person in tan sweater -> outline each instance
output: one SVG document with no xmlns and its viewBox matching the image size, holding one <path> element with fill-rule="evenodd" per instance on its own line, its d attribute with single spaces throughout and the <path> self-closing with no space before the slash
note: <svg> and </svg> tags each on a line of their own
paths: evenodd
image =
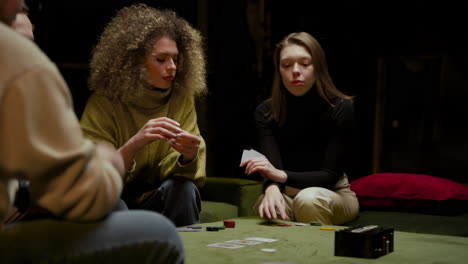
<svg viewBox="0 0 468 264">
<path fill-rule="evenodd" d="M 124 169 L 123 160 L 116 150 L 108 144 L 96 144 L 83 137 L 79 122 L 73 110 L 71 94 L 57 68 L 35 44 L 9 28 L 24 2 L 20 0 L 0 0 L 0 146 L 0 224 L 12 208 L 14 196 L 10 183 L 20 179 L 27 179 L 30 183 L 29 190 L 32 204 L 46 212 L 47 217 L 28 221 L 21 221 L 0 226 L 0 263 L 32 263 L 56 261 L 65 262 L 72 259 L 77 262 L 91 260 L 95 257 L 112 262 L 112 255 L 134 250 L 140 254 L 131 260 L 156 261 L 163 263 L 182 263 L 184 256 L 182 244 L 173 224 L 162 216 L 153 212 L 135 211 L 112 212 L 120 198 Z M 159 224 L 149 226 L 147 222 Z"/>
<path fill-rule="evenodd" d="M 13 22 L 11 24 L 11 28 L 12 26 L 13 30 L 19 33 L 27 38 L 34 41 L 33 25 L 30 20 L 28 14 L 28 7 L 24 4 L 22 10 L 18 13 L 17 13 L 15 18 Z"/>
<path fill-rule="evenodd" d="M 205 165 L 206 157 L 205 144 L 198 127 L 195 106 L 195 97 L 206 92 L 205 62 L 201 37 L 200 33 L 172 11 L 153 8 L 143 4 L 139 4 L 124 8 L 117 13 L 104 30 L 94 50 L 91 62 L 89 85 L 94 92 L 89 99 L 80 120 L 85 136 L 97 142 L 107 142 L 116 147 L 124 160 L 127 171 L 122 198 L 130 208 L 146 209 L 162 213 L 174 222 L 176 226 L 184 226 L 199 222 L 199 214 L 201 210 L 201 199 L 197 186 L 202 186 L 206 178 Z"/>
</svg>

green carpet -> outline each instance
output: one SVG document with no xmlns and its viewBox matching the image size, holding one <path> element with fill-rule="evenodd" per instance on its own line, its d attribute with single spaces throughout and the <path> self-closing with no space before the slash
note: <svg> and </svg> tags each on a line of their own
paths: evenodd
<svg viewBox="0 0 468 264">
<path fill-rule="evenodd" d="M 187 264 L 210 263 L 225 263 L 256 264 L 272 262 L 309 263 L 346 263 L 350 264 L 375 263 L 422 263 L 426 264 L 453 263 L 464 263 L 468 258 L 468 238 L 463 237 L 401 232 L 397 231 L 394 235 L 394 245 L 395 251 L 377 259 L 370 259 L 339 257 L 334 257 L 334 231 L 320 230 L 320 227 L 312 226 L 291 226 L 287 227 L 267 225 L 262 224 L 264 220 L 254 217 L 236 219 L 236 227 L 232 229 L 221 230 L 217 232 L 210 232 L 205 230 L 205 226 L 222 225 L 222 222 L 199 224 L 204 227 L 202 231 L 196 232 L 180 232 L 185 247 Z M 248 246 L 236 249 L 231 249 L 208 247 L 209 244 L 220 243 L 230 240 L 244 239 L 249 237 L 259 237 L 279 239 L 275 242 Z M 277 252 L 262 252 L 261 248 L 274 248 Z M 347 227 L 336 227 L 337 231 Z"/>
<path fill-rule="evenodd" d="M 413 213 L 399 212 L 377 211 L 362 211 L 357 219 L 346 224 L 346 226 L 371 225 L 375 224 L 387 227 L 392 227 L 397 231 L 443 235 L 468 237 L 468 213 L 455 216 L 447 216 Z"/>
</svg>

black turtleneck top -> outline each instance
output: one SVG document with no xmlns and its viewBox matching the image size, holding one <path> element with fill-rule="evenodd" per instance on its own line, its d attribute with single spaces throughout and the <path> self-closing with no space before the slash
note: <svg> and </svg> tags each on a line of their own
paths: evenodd
<svg viewBox="0 0 468 264">
<path fill-rule="evenodd" d="M 340 98 L 331 99 L 332 106 L 319 96 L 316 88 L 312 87 L 305 95 L 297 97 L 286 91 L 286 121 L 281 127 L 271 117 L 272 104 L 270 99 L 263 102 L 256 108 L 255 117 L 261 151 L 276 168 L 285 171 L 288 177 L 285 185 L 301 189 L 309 187 L 321 187 L 332 189 L 344 172 L 349 153 L 349 146 L 354 136 L 354 113 L 352 101 Z M 273 183 L 270 179 L 265 179 L 265 187 Z M 284 184 L 279 185 L 283 188 Z"/>
</svg>

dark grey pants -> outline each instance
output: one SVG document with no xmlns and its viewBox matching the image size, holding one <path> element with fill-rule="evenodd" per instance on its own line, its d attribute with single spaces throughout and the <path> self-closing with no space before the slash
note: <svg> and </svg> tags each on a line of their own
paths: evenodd
<svg viewBox="0 0 468 264">
<path fill-rule="evenodd" d="M 142 210 L 114 211 L 104 220 L 86 223 L 79 223 L 53 219 L 48 219 L 20 222 L 10 225 L 0 233 L 0 259 L 2 264 L 11 263 L 96 263 L 100 264 L 107 263 L 184 263 L 184 251 L 182 242 L 173 224 L 165 217 L 156 213 Z"/>
<path fill-rule="evenodd" d="M 163 182 L 155 192 L 146 200 L 141 204 L 140 208 L 143 209 L 159 212 L 168 218 L 177 226 L 187 226 L 195 223 L 199 223 L 199 217 L 201 209 L 201 198 L 197 187 L 192 181 L 182 178 L 169 178 Z"/>
</svg>

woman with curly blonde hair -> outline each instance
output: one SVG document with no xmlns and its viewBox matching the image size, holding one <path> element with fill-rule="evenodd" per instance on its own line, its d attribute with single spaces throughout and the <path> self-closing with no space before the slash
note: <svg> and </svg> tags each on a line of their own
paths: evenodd
<svg viewBox="0 0 468 264">
<path fill-rule="evenodd" d="M 156 9 L 143 4 L 139 4 L 121 9 L 105 28 L 93 52 L 90 67 L 89 87 L 94 92 L 89 99 L 81 119 L 81 124 L 85 135 L 95 141 L 106 141 L 117 147 L 124 161 L 127 171 L 122 197 L 129 207 L 152 210 L 164 214 L 178 226 L 190 225 L 198 222 L 201 208 L 200 196 L 197 187 L 203 185 L 206 176 L 205 171 L 206 156 L 205 144 L 198 127 L 194 101 L 196 96 L 203 95 L 206 91 L 206 80 L 205 61 L 201 34 L 186 21 L 176 15 L 173 11 Z"/>
</svg>

